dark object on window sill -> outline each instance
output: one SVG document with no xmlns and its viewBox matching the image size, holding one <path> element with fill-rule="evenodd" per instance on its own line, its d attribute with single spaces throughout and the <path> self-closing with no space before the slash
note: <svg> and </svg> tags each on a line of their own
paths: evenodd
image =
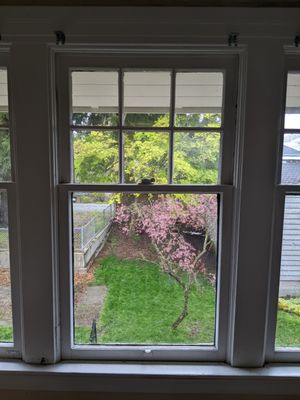
<svg viewBox="0 0 300 400">
<path fill-rule="evenodd" d="M 139 184 L 144 185 L 150 185 L 155 183 L 155 179 L 154 178 L 148 179 L 150 178 L 143 178 Z"/>
</svg>

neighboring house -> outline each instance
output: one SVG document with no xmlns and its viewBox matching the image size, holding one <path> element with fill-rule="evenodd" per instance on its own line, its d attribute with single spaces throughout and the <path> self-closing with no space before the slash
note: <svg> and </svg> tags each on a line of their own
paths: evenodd
<svg viewBox="0 0 300 400">
<path fill-rule="evenodd" d="M 283 146 L 282 169 L 282 183 L 289 184 L 300 184 L 300 151 L 294 148 L 287 145 Z"/>
<path fill-rule="evenodd" d="M 280 296 L 300 296 L 300 252 L 299 248 L 300 244 L 300 196 L 286 196 L 285 207 L 282 246 L 281 266 L 280 285 Z M 292 146 L 293 146 L 292 142 L 290 145 L 283 145 L 282 170 L 282 183 L 287 184 L 300 184 L 300 151 Z"/>
</svg>

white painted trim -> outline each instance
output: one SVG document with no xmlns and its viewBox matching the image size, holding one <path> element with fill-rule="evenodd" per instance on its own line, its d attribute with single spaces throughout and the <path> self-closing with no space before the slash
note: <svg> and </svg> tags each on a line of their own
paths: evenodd
<svg viewBox="0 0 300 400">
<path fill-rule="evenodd" d="M 247 61 L 247 91 L 245 101 L 245 131 L 243 147 L 240 154 L 242 164 L 239 189 L 240 193 L 239 231 L 237 242 L 235 266 L 236 270 L 234 307 L 232 319 L 231 365 L 238 366 L 251 366 L 255 367 L 264 365 L 265 359 L 265 343 L 269 277 L 268 269 L 269 264 L 272 224 L 273 194 L 275 178 L 276 148 L 278 134 L 283 76 L 284 72 L 283 63 L 283 50 L 280 42 L 268 40 L 264 41 L 252 40 L 248 42 Z"/>
<path fill-rule="evenodd" d="M 37 366 L 16 362 L 0 362 L 0 389 L 4 389 L 61 391 L 65 392 L 70 391 L 130 393 L 174 393 L 233 394 L 241 394 L 300 395 L 300 367 L 295 365 L 268 365 L 263 368 L 233 368 L 227 365 L 220 363 L 211 364 L 171 363 L 164 364 L 134 363 L 125 362 L 121 363 L 62 362 L 52 366 Z"/>
</svg>

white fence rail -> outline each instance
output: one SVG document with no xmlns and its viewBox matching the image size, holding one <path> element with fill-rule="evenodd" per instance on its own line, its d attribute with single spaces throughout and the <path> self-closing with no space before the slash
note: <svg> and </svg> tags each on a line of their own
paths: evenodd
<svg viewBox="0 0 300 400">
<path fill-rule="evenodd" d="M 98 211 L 97 210 L 97 215 L 93 216 L 89 222 L 82 226 L 78 227 L 74 227 L 73 232 L 73 236 L 74 250 L 83 250 L 88 247 L 92 240 L 110 224 L 114 215 L 114 204 L 110 204 L 105 207 Z"/>
</svg>

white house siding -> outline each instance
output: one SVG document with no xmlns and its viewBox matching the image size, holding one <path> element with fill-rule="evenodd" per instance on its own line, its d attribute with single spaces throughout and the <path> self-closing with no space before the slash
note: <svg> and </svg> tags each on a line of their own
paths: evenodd
<svg viewBox="0 0 300 400">
<path fill-rule="evenodd" d="M 279 296 L 300 296 L 300 196 L 293 195 L 286 196 L 284 217 L 284 221 L 282 245 L 281 268 L 280 285 Z"/>
</svg>

